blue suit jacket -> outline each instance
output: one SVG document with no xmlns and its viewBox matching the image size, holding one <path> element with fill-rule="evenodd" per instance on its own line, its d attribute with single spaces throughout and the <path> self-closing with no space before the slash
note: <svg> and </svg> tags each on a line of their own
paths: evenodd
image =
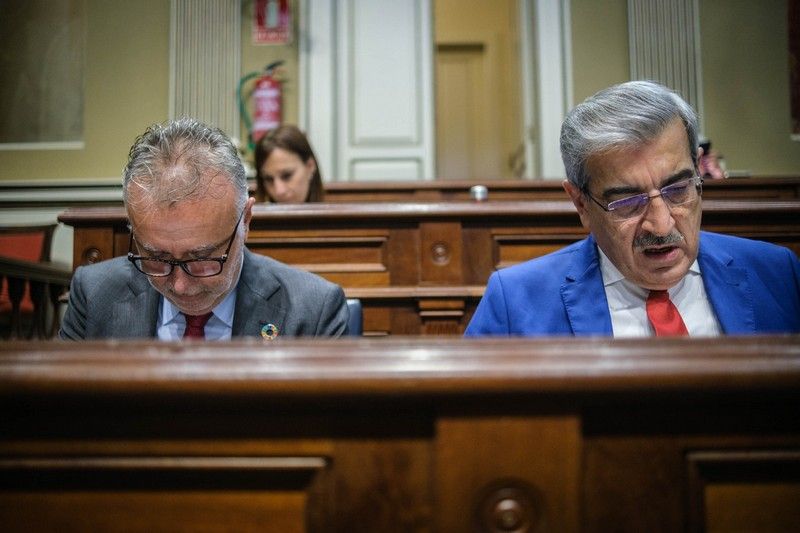
<svg viewBox="0 0 800 533">
<path fill-rule="evenodd" d="M 559 251 L 494 273 L 490 277 L 486 291 L 466 331 L 467 336 L 494 335 L 612 335 L 612 325 L 602 279 L 599 257 L 594 239 L 590 236 Z M 698 258 L 707 295 L 725 334 L 779 333 L 800 333 L 800 261 L 791 250 L 773 244 L 701 231 Z"/>
</svg>

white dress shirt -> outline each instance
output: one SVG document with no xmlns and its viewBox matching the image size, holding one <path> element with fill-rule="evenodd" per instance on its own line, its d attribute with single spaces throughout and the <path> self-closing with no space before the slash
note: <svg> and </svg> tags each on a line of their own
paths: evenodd
<svg viewBox="0 0 800 533">
<path fill-rule="evenodd" d="M 610 313 L 614 337 L 642 337 L 653 336 L 653 329 L 648 320 L 646 312 L 646 300 L 650 290 L 636 286 L 625 278 L 598 246 L 602 276 Z M 691 337 L 708 336 L 721 336 L 721 328 L 706 293 L 698 262 L 695 260 L 687 273 L 679 283 L 668 290 L 670 298 L 677 308 Z"/>
</svg>

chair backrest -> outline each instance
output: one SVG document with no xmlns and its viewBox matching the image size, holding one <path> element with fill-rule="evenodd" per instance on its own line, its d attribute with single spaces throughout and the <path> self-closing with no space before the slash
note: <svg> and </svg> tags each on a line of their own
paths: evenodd
<svg viewBox="0 0 800 533">
<path fill-rule="evenodd" d="M 347 299 L 347 305 L 349 312 L 348 328 L 350 336 L 361 336 L 363 332 L 363 326 L 362 305 L 359 299 Z"/>
<path fill-rule="evenodd" d="M 48 291 L 54 296 L 59 289 L 61 284 L 55 284 L 48 286 L 48 282 L 40 280 L 35 281 L 27 276 L 35 273 L 34 263 L 49 262 L 51 257 L 51 246 L 56 224 L 40 224 L 34 225 L 0 226 L 0 255 L 6 260 L 19 260 L 32 266 L 23 266 L 24 272 L 20 273 L 19 267 L 12 264 L 7 268 L 8 261 L 3 261 L 3 268 L 0 272 L 0 315 L 9 314 L 8 331 L 8 338 L 30 338 L 35 335 L 39 338 L 48 338 L 56 332 L 57 316 L 55 305 L 55 298 L 48 300 Z M 22 314 L 31 316 L 29 333 L 22 332 Z M 47 331 L 47 316 L 52 316 L 53 326 Z"/>
<path fill-rule="evenodd" d="M 0 256 L 34 262 L 46 261 L 50 260 L 52 238 L 57 225 L 52 224 L 36 225 L 0 226 Z M 0 312 L 6 312 L 12 308 L 7 279 L 3 275 L 0 281 Z M 33 304 L 27 290 L 22 294 L 21 311 L 26 313 L 33 311 Z"/>
<path fill-rule="evenodd" d="M 51 247 L 53 234 L 57 226 L 56 224 L 42 224 L 44 225 L 18 226 L 0 226 L 0 255 L 7 257 L 35 262 L 50 260 Z"/>
</svg>

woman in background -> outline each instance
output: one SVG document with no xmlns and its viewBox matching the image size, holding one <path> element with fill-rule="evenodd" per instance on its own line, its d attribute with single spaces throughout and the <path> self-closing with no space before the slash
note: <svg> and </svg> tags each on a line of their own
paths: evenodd
<svg viewBox="0 0 800 533">
<path fill-rule="evenodd" d="M 255 160 L 257 188 L 256 194 L 257 200 L 284 203 L 322 202 L 324 195 L 321 176 L 315 155 L 306 137 L 300 129 L 293 125 L 285 124 L 265 134 L 257 144 L 255 151 Z"/>
</svg>

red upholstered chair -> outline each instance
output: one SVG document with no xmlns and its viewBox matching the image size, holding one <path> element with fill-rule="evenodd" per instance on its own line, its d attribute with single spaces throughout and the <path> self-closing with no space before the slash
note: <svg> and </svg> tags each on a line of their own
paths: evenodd
<svg viewBox="0 0 800 533">
<path fill-rule="evenodd" d="M 50 328 L 46 328 L 48 296 L 52 302 L 64 288 L 60 283 L 54 283 L 48 292 L 48 281 L 37 276 L 25 274 L 25 264 L 31 265 L 50 261 L 52 238 L 57 224 L 45 224 L 47 225 L 0 227 L 0 257 L 18 261 L 11 270 L 5 268 L 0 274 L 2 285 L 0 293 L 0 313 L 9 316 L 9 338 L 29 337 L 35 336 L 45 338 L 54 334 L 53 329 L 59 317 L 54 316 L 54 321 Z M 30 316 L 31 329 L 23 336 L 21 329 L 23 316 Z"/>
</svg>

